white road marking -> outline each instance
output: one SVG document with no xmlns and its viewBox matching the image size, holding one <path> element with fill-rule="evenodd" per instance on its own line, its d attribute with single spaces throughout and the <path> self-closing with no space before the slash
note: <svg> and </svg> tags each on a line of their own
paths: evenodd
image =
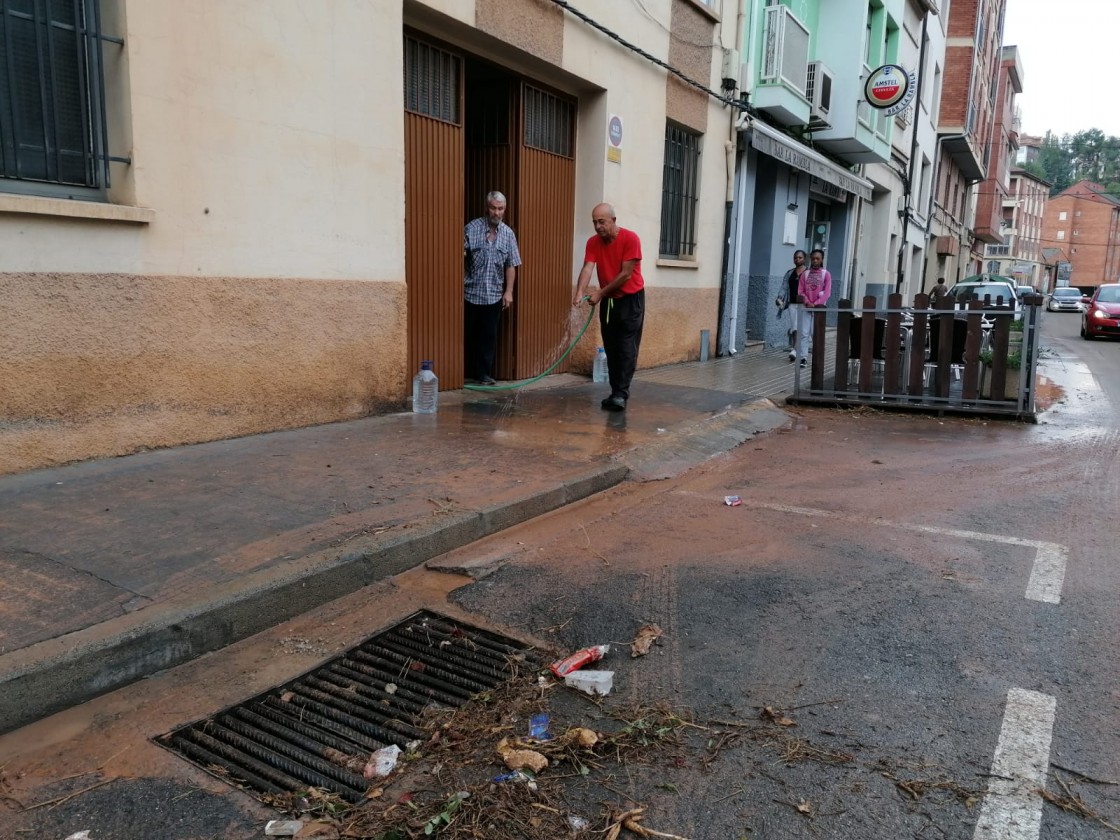
<svg viewBox="0 0 1120 840">
<path fill-rule="evenodd" d="M 1002 727 L 991 767 L 991 777 L 974 835 L 974 840 L 1037 840 L 1040 832 L 1043 801 L 1038 791 L 1045 788 L 1056 705 L 1056 698 L 1043 694 L 1013 687 L 1009 692 Z"/>
<path fill-rule="evenodd" d="M 744 499 L 744 503 L 749 506 L 805 516 L 812 516 L 844 521 L 859 524 L 869 524 L 969 540 L 993 542 L 1026 547 L 1035 549 L 1035 558 L 1025 594 L 1027 599 L 1056 604 L 1060 603 L 1068 553 L 1068 549 L 1060 544 L 964 530 L 942 528 L 910 523 L 901 523 L 871 516 L 856 516 L 809 508 L 754 501 Z"/>
</svg>

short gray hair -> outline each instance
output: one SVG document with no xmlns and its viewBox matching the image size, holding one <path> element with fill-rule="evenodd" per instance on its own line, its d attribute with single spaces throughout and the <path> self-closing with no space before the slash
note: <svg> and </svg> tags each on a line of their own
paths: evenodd
<svg viewBox="0 0 1120 840">
<path fill-rule="evenodd" d="M 508 205 L 508 202 L 504 194 L 499 191 L 490 191 L 486 197 L 486 202 L 488 203 L 492 201 L 499 201 Z"/>
</svg>

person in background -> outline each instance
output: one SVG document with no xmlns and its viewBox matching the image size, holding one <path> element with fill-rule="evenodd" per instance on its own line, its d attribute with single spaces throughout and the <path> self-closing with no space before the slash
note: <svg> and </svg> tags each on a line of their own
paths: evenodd
<svg viewBox="0 0 1120 840">
<path fill-rule="evenodd" d="M 578 305 L 586 295 L 591 306 L 599 304 L 599 316 L 602 339 L 607 358 L 611 394 L 601 402 L 601 408 L 610 411 L 623 411 L 626 407 L 633 375 L 636 369 L 644 322 L 644 280 L 641 273 L 641 242 L 635 232 L 617 226 L 615 210 L 610 204 L 601 203 L 592 210 L 592 220 L 595 234 L 587 240 L 584 263 L 577 280 L 572 305 Z M 587 290 L 594 271 L 600 288 Z"/>
<path fill-rule="evenodd" d="M 464 322 L 465 374 L 468 379 L 475 379 L 483 385 L 494 385 L 493 370 L 501 312 L 511 307 L 517 270 L 521 263 L 516 234 L 503 220 L 508 202 L 501 192 L 493 191 L 486 196 L 487 215 L 471 220 L 464 228 Z"/>
<path fill-rule="evenodd" d="M 943 298 L 948 295 L 949 290 L 944 277 L 940 277 L 930 293 L 930 305 L 935 306 Z"/>
<path fill-rule="evenodd" d="M 787 332 L 789 343 L 789 359 L 792 363 L 795 359 L 795 348 L 799 316 L 802 308 L 798 301 L 798 288 L 801 275 L 806 269 L 806 253 L 798 248 L 793 255 L 793 267 L 786 274 L 784 280 L 784 287 L 776 302 L 783 311 L 788 310 L 790 314 L 790 326 Z"/>
<path fill-rule="evenodd" d="M 810 268 L 802 273 L 799 282 L 798 293 L 804 305 L 800 317 L 797 340 L 797 353 L 801 368 L 807 367 L 807 355 L 811 348 L 813 336 L 813 309 L 825 307 L 830 297 L 832 281 L 830 273 L 823 267 L 824 255 L 822 250 L 816 249 L 810 253 Z"/>
</svg>

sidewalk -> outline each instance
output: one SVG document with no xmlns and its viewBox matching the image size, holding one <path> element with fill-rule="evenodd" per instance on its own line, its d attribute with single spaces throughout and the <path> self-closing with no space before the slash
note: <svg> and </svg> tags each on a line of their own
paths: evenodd
<svg viewBox="0 0 1120 840">
<path fill-rule="evenodd" d="M 782 351 L 753 352 L 638 372 L 627 412 L 609 414 L 598 407 L 605 388 L 573 375 L 554 376 L 518 392 L 443 392 L 438 415 L 397 414 L 152 452 L 0 478 L 0 569 L 6 582 L 0 604 L 0 733 L 221 647 L 490 534 L 633 478 L 644 480 L 672 476 L 753 436 L 788 424 L 788 416 L 774 405 L 792 390 L 793 370 Z"/>
</svg>

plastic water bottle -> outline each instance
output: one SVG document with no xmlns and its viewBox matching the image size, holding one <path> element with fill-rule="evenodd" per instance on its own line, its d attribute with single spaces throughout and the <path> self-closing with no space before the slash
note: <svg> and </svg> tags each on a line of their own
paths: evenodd
<svg viewBox="0 0 1120 840">
<path fill-rule="evenodd" d="M 413 413 L 432 414 L 437 413 L 438 401 L 438 379 L 432 368 L 432 362 L 426 359 L 422 364 L 421 369 L 413 379 Z"/>
<path fill-rule="evenodd" d="M 598 347 L 593 364 L 593 382 L 602 383 L 609 381 L 608 363 L 604 348 Z"/>
</svg>

